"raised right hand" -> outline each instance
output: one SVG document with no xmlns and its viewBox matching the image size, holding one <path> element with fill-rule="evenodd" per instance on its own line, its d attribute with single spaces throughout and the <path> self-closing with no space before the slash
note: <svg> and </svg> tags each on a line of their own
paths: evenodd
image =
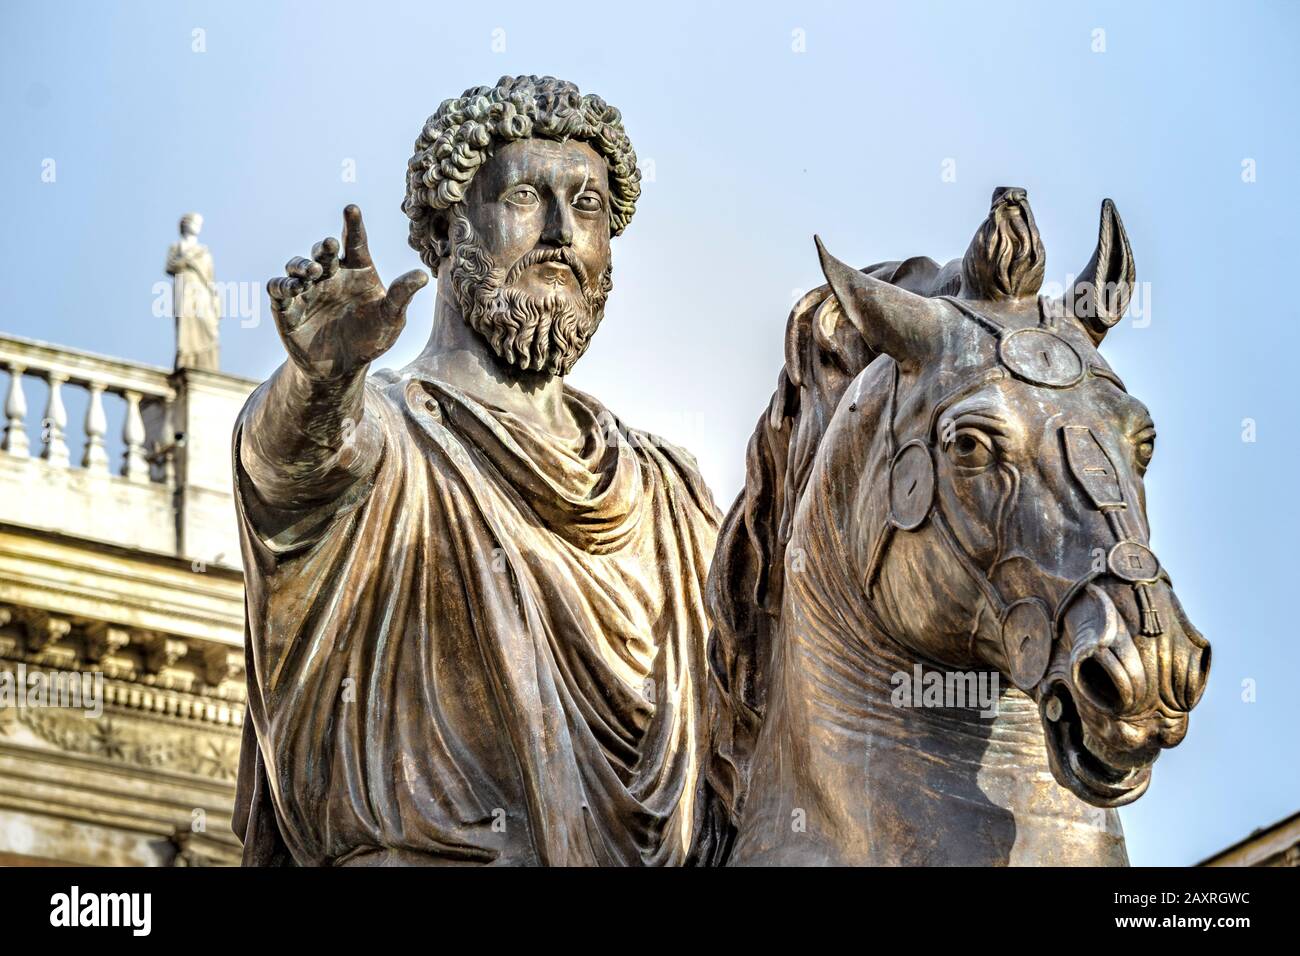
<svg viewBox="0 0 1300 956">
<path fill-rule="evenodd" d="M 402 274 L 386 291 L 369 255 L 366 233 L 359 208 L 351 204 L 344 209 L 343 258 L 338 258 L 339 241 L 330 236 L 314 246 L 311 258 L 296 257 L 286 264 L 286 276 L 271 279 L 267 286 L 278 331 L 293 363 L 313 381 L 339 381 L 351 377 L 392 346 L 404 327 L 406 309 L 413 295 L 428 282 L 428 274 L 418 269 Z"/>
</svg>

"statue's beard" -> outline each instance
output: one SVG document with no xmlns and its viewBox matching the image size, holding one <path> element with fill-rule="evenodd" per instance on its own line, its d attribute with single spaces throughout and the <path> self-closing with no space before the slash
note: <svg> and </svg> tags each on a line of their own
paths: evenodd
<svg viewBox="0 0 1300 956">
<path fill-rule="evenodd" d="M 453 216 L 451 283 L 459 306 L 466 321 L 504 362 L 522 371 L 545 372 L 552 375 L 566 376 L 587 348 L 602 319 L 606 300 L 612 288 L 612 265 L 593 282 L 578 256 L 568 247 L 533 249 L 507 269 L 500 268 L 475 236 L 471 223 L 459 212 Z M 560 261 L 569 266 L 578 283 L 579 295 L 556 292 L 540 298 L 515 286 L 527 267 L 545 261 Z"/>
<path fill-rule="evenodd" d="M 1027 202 L 997 202 L 969 245 L 962 264 L 964 285 L 976 297 L 990 300 L 1016 298 L 1036 293 L 1041 286 L 1045 272 L 1045 255 L 1038 230 Z"/>
</svg>

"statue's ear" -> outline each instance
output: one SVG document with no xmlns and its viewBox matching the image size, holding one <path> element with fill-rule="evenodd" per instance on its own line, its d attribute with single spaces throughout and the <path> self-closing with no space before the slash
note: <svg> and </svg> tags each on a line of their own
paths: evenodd
<svg viewBox="0 0 1300 956">
<path fill-rule="evenodd" d="M 936 301 L 907 291 L 898 286 L 867 275 L 847 265 L 827 252 L 819 237 L 814 237 L 823 271 L 842 310 L 872 349 L 891 356 L 902 365 L 920 367 L 927 363 L 943 348 L 945 325 L 952 321 L 952 315 Z"/>
<path fill-rule="evenodd" d="M 1079 276 L 1066 304 L 1067 311 L 1071 311 L 1098 345 L 1110 329 L 1120 321 L 1130 301 L 1135 283 L 1135 267 L 1128 237 L 1114 203 L 1109 198 L 1102 202 L 1098 242 L 1092 257 Z"/>
<path fill-rule="evenodd" d="M 430 216 L 429 224 L 430 235 L 436 248 L 444 257 L 450 254 L 450 222 L 449 209 L 434 209 Z"/>
</svg>

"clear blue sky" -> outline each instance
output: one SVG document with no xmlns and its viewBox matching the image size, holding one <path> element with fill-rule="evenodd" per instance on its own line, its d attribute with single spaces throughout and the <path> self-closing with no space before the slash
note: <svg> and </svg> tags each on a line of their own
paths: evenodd
<svg viewBox="0 0 1300 956">
<path fill-rule="evenodd" d="M 423 120 L 445 98 L 508 73 L 555 73 L 619 106 L 644 166 L 654 170 L 629 231 L 615 243 L 615 288 L 603 327 L 572 379 L 624 417 L 694 450 L 724 508 L 740 487 L 744 447 L 780 369 L 782 329 L 795 293 L 820 282 L 811 236 L 818 231 L 838 256 L 859 263 L 924 253 L 942 260 L 962 253 L 997 185 L 1026 185 L 1048 248 L 1048 278 L 1060 282 L 1088 260 L 1104 195 L 1118 202 L 1149 294 L 1150 325 L 1126 321 L 1105 344 L 1111 362 L 1154 413 L 1161 439 L 1147 485 L 1155 543 L 1191 616 L 1216 644 L 1212 680 L 1184 745 L 1161 756 L 1149 794 L 1122 814 L 1134 863 L 1190 863 L 1300 808 L 1296 623 L 1297 328 L 1294 282 L 1300 200 L 1297 123 L 1300 7 L 1293 3 L 879 3 L 647 4 L 46 2 L 7 2 L 0 13 L 0 93 L 5 127 L 0 163 L 5 212 L 0 251 L 6 294 L 0 330 L 165 365 L 173 350 L 170 321 L 152 316 L 154 288 L 181 212 L 201 210 L 220 279 L 255 288 L 338 227 L 343 204 L 360 203 L 383 277 L 417 266 L 400 209 L 406 158 Z M 262 378 L 282 359 L 264 299 L 259 322 L 232 320 L 223 325 L 223 367 Z M 423 291 L 390 361 L 401 365 L 423 346 L 434 297 Z M 1245 418 L 1256 422 L 1257 441 L 1241 440 Z M 42 182 L 44 160 L 55 160 L 55 182 Z M 1243 182 L 1243 160 L 1254 160 L 1255 182 Z M 1255 681 L 1255 702 L 1242 701 L 1246 681 Z"/>
</svg>

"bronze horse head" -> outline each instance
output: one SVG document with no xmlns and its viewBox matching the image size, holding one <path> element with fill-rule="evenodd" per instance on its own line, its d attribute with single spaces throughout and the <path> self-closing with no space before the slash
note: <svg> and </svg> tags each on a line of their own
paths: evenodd
<svg viewBox="0 0 1300 956">
<path fill-rule="evenodd" d="M 908 279 L 912 262 L 858 272 L 818 248 L 831 292 L 815 309 L 812 336 L 843 358 L 843 318 L 862 341 L 860 374 L 821 395 L 826 424 L 809 439 L 805 408 L 781 422 L 769 412 L 766 460 L 788 459 L 779 495 L 744 495 L 723 530 L 712 590 L 715 602 L 737 584 L 737 527 L 746 524 L 750 545 L 779 524 L 781 573 L 754 574 L 756 593 L 780 579 L 780 606 L 768 599 L 762 645 L 737 683 L 736 616 L 722 612 L 713 669 L 733 714 L 746 710 L 754 739 L 727 756 L 744 781 L 734 782 L 738 862 L 1125 862 L 1114 814 L 1096 839 L 1055 838 L 1090 817 L 1049 781 L 1095 807 L 1119 807 L 1145 792 L 1157 753 L 1180 742 L 1207 680 L 1210 646 L 1187 618 L 1149 541 L 1143 481 L 1156 442 L 1153 420 L 1096 349 L 1127 308 L 1135 273 L 1127 237 L 1112 203 L 1103 203 L 1097 252 L 1073 288 L 1057 300 L 1039 296 L 1046 258 L 1024 190 L 1003 188 L 961 262 Z M 884 698 L 886 675 L 912 663 L 941 671 L 995 671 L 1007 682 L 998 719 L 980 725 L 947 706 L 928 716 L 891 714 Z M 786 815 L 799 809 L 813 838 L 777 836 Z M 934 801 L 952 803 L 920 832 L 910 817 L 927 817 Z M 816 402 L 806 366 L 797 393 Z M 756 520 L 779 499 L 781 517 Z M 751 444 L 751 485 L 759 480 Z"/>
</svg>

